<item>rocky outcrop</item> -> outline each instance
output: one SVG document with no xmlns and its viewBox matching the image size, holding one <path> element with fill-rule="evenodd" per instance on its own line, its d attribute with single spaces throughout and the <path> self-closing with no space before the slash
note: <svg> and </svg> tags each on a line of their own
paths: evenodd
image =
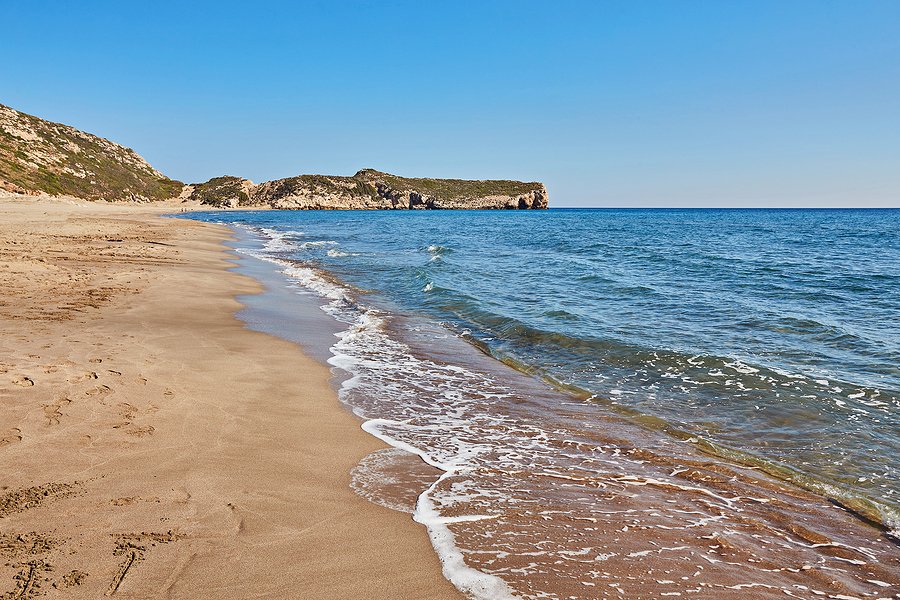
<svg viewBox="0 0 900 600">
<path fill-rule="evenodd" d="M 304 175 L 267 182 L 254 186 L 248 181 L 233 177 L 219 177 L 195 186 L 191 198 L 217 207 L 254 206 L 282 209 L 497 209 L 544 209 L 548 207 L 548 194 L 544 184 L 502 180 L 465 180 L 418 178 L 406 178 L 365 168 L 351 177 L 314 175 Z"/>
<path fill-rule="evenodd" d="M 172 198 L 181 192 L 182 184 L 166 177 L 155 169 L 133 150 L 69 126 L 51 122 L 0 105 L 0 188 L 21 193 L 33 193 L 64 194 L 92 200 L 127 201 L 146 201 Z"/>
<path fill-rule="evenodd" d="M 231 176 L 223 176 L 211 179 L 205 183 L 193 184 L 186 199 L 222 208 L 232 208 L 250 205 L 250 195 L 256 186 L 249 180 Z"/>
</svg>

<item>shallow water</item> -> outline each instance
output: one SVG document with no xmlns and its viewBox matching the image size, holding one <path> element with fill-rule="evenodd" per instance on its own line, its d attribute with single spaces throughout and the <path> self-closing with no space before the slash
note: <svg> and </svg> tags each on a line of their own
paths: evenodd
<svg viewBox="0 0 900 600">
<path fill-rule="evenodd" d="M 419 497 L 415 517 L 426 523 L 452 581 L 475 596 L 574 597 L 657 597 L 662 594 L 755 596 L 884 595 L 898 582 L 897 549 L 888 537 L 826 501 L 829 497 L 888 527 L 896 526 L 898 447 L 900 272 L 900 211 L 595 211 L 493 213 L 361 213 L 301 212 L 211 213 L 194 217 L 224 222 L 261 236 L 261 248 L 247 241 L 248 251 L 270 260 L 305 291 L 322 297 L 326 311 L 342 326 L 330 363 L 349 374 L 340 394 L 367 421 L 366 430 L 418 456 L 444 473 Z M 383 456 L 367 472 L 395 482 L 404 469 Z M 409 506 L 394 484 L 381 503 Z M 473 351 L 472 344 L 533 377 L 522 375 Z M 427 485 L 427 472 L 410 475 L 403 488 Z M 360 486 L 377 495 L 377 483 L 363 474 Z M 781 484 L 785 479 L 822 495 Z M 725 455 L 739 465 L 713 459 Z"/>
</svg>

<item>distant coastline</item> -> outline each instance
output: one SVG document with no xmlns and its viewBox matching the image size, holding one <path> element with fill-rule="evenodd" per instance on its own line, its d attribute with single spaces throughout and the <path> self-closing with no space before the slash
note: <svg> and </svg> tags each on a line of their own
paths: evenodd
<svg viewBox="0 0 900 600">
<path fill-rule="evenodd" d="M 218 208 L 252 207 L 281 209 L 372 210 L 459 209 L 547 209 L 549 195 L 543 183 L 506 180 L 470 180 L 403 177 L 371 169 L 362 169 L 352 176 L 302 175 L 256 184 L 246 179 L 233 176 L 215 177 L 205 182 L 187 185 L 163 175 L 132 149 L 63 124 L 55 123 L 0 105 L 0 190 L 23 194 L 67 195 L 88 200 L 151 202 L 176 198 Z"/>
</svg>

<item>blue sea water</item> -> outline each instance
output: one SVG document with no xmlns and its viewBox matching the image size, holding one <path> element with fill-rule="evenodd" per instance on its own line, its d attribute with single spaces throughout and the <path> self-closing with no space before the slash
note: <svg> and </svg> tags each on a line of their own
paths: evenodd
<svg viewBox="0 0 900 600">
<path fill-rule="evenodd" d="M 609 414 L 814 491 L 895 530 L 900 502 L 900 210 L 558 209 L 545 211 L 268 211 L 195 213 L 192 218 L 222 223 L 262 236 L 262 256 L 292 266 L 298 279 L 333 301 L 335 314 L 352 304 L 371 307 L 381 315 L 401 315 L 411 323 L 427 323 L 556 388 L 557 396 L 527 419 L 505 415 L 511 430 L 533 427 L 538 441 L 562 431 L 560 423 L 588 430 Z M 438 447 L 449 437 L 475 439 L 497 427 L 488 424 L 477 434 L 465 428 L 511 398 L 490 380 L 460 376 L 463 370 L 414 359 L 394 341 L 365 341 L 376 351 L 357 353 L 355 367 L 343 367 L 364 382 L 355 406 L 382 423 L 382 437 L 402 438 L 385 432 L 421 418 L 420 428 L 442 431 L 430 441 L 408 431 L 405 446 L 435 447 L 421 456 L 449 471 L 485 450 Z M 350 356 L 354 337 L 361 347 L 364 327 L 356 323 L 334 352 Z M 504 459 L 477 465 L 481 470 L 519 460 L 519 446 L 508 445 Z M 397 397 L 391 413 L 374 396 Z M 561 416 L 575 402 L 591 410 Z M 557 425 L 541 428 L 533 423 L 542 415 Z M 571 454 L 567 469 L 586 460 Z M 444 401 L 421 399 L 434 391 Z M 373 363 L 391 355 L 394 365 Z M 385 381 L 366 388 L 365 378 Z M 431 389 L 416 379 L 438 381 Z M 496 447 L 508 442 L 509 433 L 502 434 Z M 535 457 L 551 447 L 538 444 Z M 458 419 L 437 424 L 448 413 Z"/>
<path fill-rule="evenodd" d="M 288 232 L 289 256 L 326 270 L 398 310 L 423 313 L 476 340 L 493 355 L 510 359 L 534 373 L 584 390 L 596 399 L 664 419 L 673 427 L 897 504 L 900 459 L 900 210 L 561 210 L 530 212 L 328 212 L 324 211 L 209 213 L 199 218 Z"/>
</svg>

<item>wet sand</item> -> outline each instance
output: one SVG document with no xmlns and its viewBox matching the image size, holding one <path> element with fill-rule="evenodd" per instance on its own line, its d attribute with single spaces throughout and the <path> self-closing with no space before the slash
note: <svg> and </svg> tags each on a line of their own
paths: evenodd
<svg viewBox="0 0 900 600">
<path fill-rule="evenodd" d="M 3 197 L 0 201 L 0 590 L 3 597 L 242 598 L 459 598 L 459 593 L 445 580 L 424 528 L 405 514 L 369 503 L 350 489 L 351 470 L 366 455 L 385 446 L 359 429 L 359 421 L 340 405 L 329 383 L 330 369 L 305 356 L 296 345 L 248 329 L 233 315 L 240 307 L 234 296 L 259 292 L 259 283 L 226 270 L 233 264 L 222 242 L 230 234 L 221 226 L 157 217 L 180 205 L 143 207 Z"/>
</svg>

